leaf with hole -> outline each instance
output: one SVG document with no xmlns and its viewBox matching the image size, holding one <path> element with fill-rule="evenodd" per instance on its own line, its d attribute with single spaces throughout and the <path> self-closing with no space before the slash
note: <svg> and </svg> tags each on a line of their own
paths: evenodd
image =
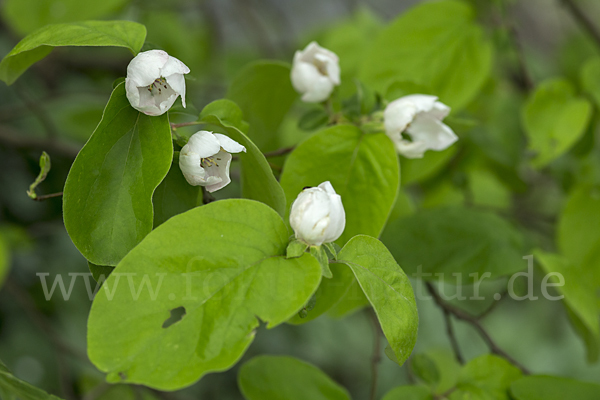
<svg viewBox="0 0 600 400">
<path fill-rule="evenodd" d="M 188 386 L 207 373 L 226 370 L 236 363 L 253 340 L 260 319 L 271 328 L 289 319 L 305 305 L 316 290 L 321 280 L 321 266 L 309 253 L 297 258 L 286 259 L 285 254 L 290 235 L 280 216 L 271 208 L 259 202 L 243 199 L 231 199 L 217 201 L 173 217 L 154 230 L 119 263 L 94 299 L 88 323 L 88 351 L 90 359 L 100 370 L 107 373 L 109 382 L 123 382 L 141 384 L 162 390 L 175 390 Z"/>
</svg>

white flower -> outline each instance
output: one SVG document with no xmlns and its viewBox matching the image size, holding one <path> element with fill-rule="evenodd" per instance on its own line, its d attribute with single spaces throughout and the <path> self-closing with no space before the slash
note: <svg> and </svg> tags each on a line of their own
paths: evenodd
<svg viewBox="0 0 600 400">
<path fill-rule="evenodd" d="M 224 135 L 207 131 L 199 131 L 191 136 L 187 144 L 181 149 L 179 159 L 179 165 L 182 172 L 188 183 L 194 186 L 205 186 L 208 192 L 213 192 L 220 189 L 230 183 L 229 170 L 232 157 L 230 153 L 246 152 L 246 148 L 235 141 Z"/>
<path fill-rule="evenodd" d="M 450 108 L 437 100 L 436 96 L 417 94 L 402 97 L 388 104 L 384 112 L 384 120 L 386 133 L 395 144 L 398 152 L 407 158 L 422 158 L 425 151 L 431 150 L 443 151 L 459 139 L 448 126 L 441 122 L 450 113 Z M 403 139 L 402 132 L 407 132 L 411 140 Z"/>
<path fill-rule="evenodd" d="M 340 84 L 340 69 L 338 56 L 334 53 L 326 49 L 321 47 L 315 42 L 311 42 L 304 50 L 295 52 L 291 74 L 291 80 L 294 87 L 302 96 L 302 101 L 313 103 L 325 101 L 331 94 L 335 86 Z"/>
<path fill-rule="evenodd" d="M 341 196 L 337 194 L 329 181 L 321 183 L 318 187 L 307 188 L 303 190 L 292 204 L 290 214 L 290 223 L 297 239 L 310 245 L 318 246 L 324 243 L 332 242 L 338 239 L 344 231 L 345 225 L 345 213 L 341 199 Z"/>
<path fill-rule="evenodd" d="M 170 56 L 162 50 L 150 50 L 139 54 L 131 60 L 127 68 L 127 76 L 125 81 L 126 95 L 132 107 L 148 115 L 155 116 L 162 115 L 171 108 L 177 97 L 181 95 L 183 107 L 186 108 L 185 97 L 185 80 L 183 75 L 190 72 L 189 68 L 179 60 Z"/>
</svg>

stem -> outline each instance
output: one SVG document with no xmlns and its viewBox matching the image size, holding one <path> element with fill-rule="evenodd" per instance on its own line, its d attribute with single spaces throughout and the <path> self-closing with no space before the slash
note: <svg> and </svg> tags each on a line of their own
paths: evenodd
<svg viewBox="0 0 600 400">
<path fill-rule="evenodd" d="M 201 186 L 201 188 L 203 196 L 203 204 L 208 204 L 217 200 L 215 198 L 210 192 L 207 191 L 205 186 Z"/>
<path fill-rule="evenodd" d="M 373 337 L 374 341 L 373 346 L 373 354 L 371 360 L 371 372 L 372 376 L 370 394 L 369 400 L 376 400 L 377 385 L 378 379 L 378 365 L 381 360 L 381 336 L 382 332 L 376 315 L 372 308 L 369 308 L 368 311 L 370 317 L 373 325 Z"/>
<path fill-rule="evenodd" d="M 264 153 L 264 156 L 267 158 L 281 156 L 287 154 L 291 152 L 295 149 L 295 146 L 291 146 L 289 147 L 283 148 L 270 152 Z"/>
<path fill-rule="evenodd" d="M 58 132 L 54 123 L 48 114 L 42 106 L 31 98 L 28 94 L 23 84 L 17 83 L 18 87 L 15 89 L 15 93 L 19 96 L 25 105 L 35 116 L 39 121 L 44 128 L 46 132 L 49 139 L 54 140 L 58 137 Z"/>
<path fill-rule="evenodd" d="M 456 359 L 461 365 L 465 365 L 465 361 L 460 350 L 460 347 L 453 328 L 450 311 L 443 309 L 444 317 L 446 328 L 447 333 Z"/>
<path fill-rule="evenodd" d="M 74 159 L 79 152 L 80 148 L 79 146 L 75 146 L 55 140 L 47 138 L 42 139 L 38 138 L 30 137 L 23 133 L 7 126 L 5 125 L 0 126 L 0 143 L 15 149 L 34 150 L 45 150 L 49 153 L 57 153 L 63 156 Z"/>
<path fill-rule="evenodd" d="M 566 7 L 573 17 L 575 19 L 583 26 L 596 42 L 600 47 L 600 30 L 597 28 L 589 17 L 579 6 L 574 0 L 562 0 L 562 2 Z"/>
<path fill-rule="evenodd" d="M 191 122 L 187 122 L 181 123 L 175 124 L 177 123 L 172 123 L 170 124 L 172 129 L 175 129 L 188 126 L 199 125 L 204 124 L 205 123 L 197 121 L 193 121 Z"/>
<path fill-rule="evenodd" d="M 59 197 L 63 196 L 63 192 L 57 192 L 59 193 L 55 193 L 44 195 L 38 196 L 31 200 L 38 201 L 44 201 L 51 198 Z"/>
<path fill-rule="evenodd" d="M 490 352 L 504 358 L 517 367 L 526 375 L 530 374 L 529 370 L 509 355 L 497 345 L 482 325 L 477 317 L 473 316 L 459 308 L 445 302 L 433 287 L 433 286 L 430 282 L 426 282 L 427 289 L 432 296 L 435 302 L 444 312 L 448 312 L 458 319 L 462 320 L 472 325 L 478 332 L 490 349 Z"/>
</svg>

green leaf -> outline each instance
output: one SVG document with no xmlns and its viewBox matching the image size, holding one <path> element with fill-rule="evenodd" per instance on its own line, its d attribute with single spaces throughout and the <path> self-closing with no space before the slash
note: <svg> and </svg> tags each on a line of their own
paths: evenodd
<svg viewBox="0 0 600 400">
<path fill-rule="evenodd" d="M 298 122 L 298 127 L 303 130 L 307 131 L 311 131 L 325 126 L 329 120 L 329 115 L 325 110 L 321 108 L 311 109 L 301 116 Z"/>
<path fill-rule="evenodd" d="M 130 1 L 128 0 L 112 0 L 85 2 L 78 0 L 7 0 L 2 3 L 3 18 L 15 31 L 21 35 L 25 35 L 33 31 L 46 25 L 58 23 L 74 22 L 100 18 L 109 15 Z"/>
<path fill-rule="evenodd" d="M 449 162 L 456 153 L 458 148 L 457 146 L 452 146 L 442 151 L 427 151 L 422 159 L 409 159 L 402 157 L 401 160 L 401 180 L 404 186 L 414 183 L 424 181 L 434 176 L 442 170 L 445 165 Z"/>
<path fill-rule="evenodd" d="M 536 153 L 536 157 L 532 161 L 533 166 L 540 168 L 546 165 L 564 153 L 582 137 L 591 117 L 591 104 L 583 98 L 576 96 L 573 86 L 567 81 L 563 79 L 553 79 L 541 83 L 527 101 L 522 110 L 522 118 L 526 134 L 529 140 L 529 149 Z"/>
<path fill-rule="evenodd" d="M 115 267 L 111 266 L 103 266 L 94 264 L 88 261 L 88 267 L 93 277 L 96 282 L 104 282 L 113 271 L 114 271 Z"/>
<path fill-rule="evenodd" d="M 557 244 L 560 252 L 568 258 L 574 263 L 583 266 L 587 256 L 590 252 L 600 244 L 600 231 L 598 228 L 600 225 L 600 187 L 585 185 L 581 185 L 573 188 L 568 198 L 565 206 L 560 215 L 557 232 Z"/>
<path fill-rule="evenodd" d="M 302 256 L 308 247 L 306 243 L 293 239 L 288 245 L 286 249 L 286 257 L 289 258 L 293 258 Z"/>
<path fill-rule="evenodd" d="M 580 81 L 581 79 L 581 84 L 584 90 L 591 95 L 597 105 L 595 106 L 600 108 L 600 57 L 596 57 L 591 59 L 584 64 L 581 70 Z"/>
<path fill-rule="evenodd" d="M 227 99 L 220 99 L 212 102 L 205 106 L 201 112 L 199 118 L 201 121 L 205 116 L 212 115 L 218 117 L 222 123 L 227 125 L 232 126 L 245 133 L 247 132 L 249 128 L 248 123 L 244 121 L 244 116 L 242 111 L 238 105 L 232 101 Z"/>
<path fill-rule="evenodd" d="M 465 399 L 476 400 L 510 400 L 508 392 L 511 383 L 520 378 L 522 375 L 521 371 L 504 359 L 494 355 L 482 355 L 468 362 L 461 370 L 456 390 L 452 392 L 449 397 L 450 400 L 461 400 Z"/>
<path fill-rule="evenodd" d="M 248 136 L 262 151 L 269 151 L 277 148 L 278 140 L 278 129 L 298 95 L 292 87 L 290 77 L 290 67 L 287 63 L 268 61 L 259 61 L 248 65 L 234 78 L 226 97 L 238 104 L 250 125 Z"/>
<path fill-rule="evenodd" d="M 223 122 L 219 117 L 214 114 L 209 114 L 203 110 L 200 116 L 201 121 L 222 127 L 227 135 L 234 140 L 246 147 L 246 152 L 239 154 L 242 169 L 241 178 L 242 193 L 243 197 L 259 201 L 269 205 L 281 215 L 285 215 L 285 194 L 280 184 L 276 179 L 268 162 L 262 153 L 254 143 L 241 131 L 236 127 Z M 227 107 L 225 112 L 230 113 L 232 105 L 231 101 L 224 100 L 219 104 Z M 212 107 L 208 110 L 213 113 L 217 112 L 217 107 Z M 211 102 L 207 107 L 211 106 Z"/>
<path fill-rule="evenodd" d="M 329 268 L 332 274 L 332 278 L 328 279 L 323 279 L 318 289 L 315 294 L 315 303 L 312 309 L 306 313 L 308 314 L 301 318 L 297 315 L 291 318 L 288 322 L 292 324 L 302 324 L 313 320 L 320 316 L 328 311 L 338 303 L 348 291 L 355 279 L 353 274 L 349 268 L 342 264 L 330 263 Z M 362 298 L 365 298 L 361 291 Z"/>
<path fill-rule="evenodd" d="M 324 248 L 320 246 L 310 246 L 310 254 L 318 260 L 322 268 L 322 273 L 325 278 L 332 278 L 332 272 L 330 269 L 328 256 Z"/>
<path fill-rule="evenodd" d="M 40 389 L 35 387 L 24 381 L 15 377 L 5 365 L 0 360 L 0 397 L 4 400 L 60 400 L 58 397 L 51 395 Z"/>
<path fill-rule="evenodd" d="M 153 231 L 121 261 L 94 300 L 88 323 L 88 349 L 90 360 L 101 370 L 108 373 L 107 380 L 142 384 L 162 390 L 175 390 L 190 385 L 206 373 L 228 369 L 238 360 L 252 341 L 259 323 L 257 317 L 271 328 L 285 321 L 300 310 L 316 290 L 321 279 L 321 266 L 309 253 L 299 258 L 285 259 L 285 253 L 290 235 L 280 216 L 267 205 L 241 198 L 217 201 L 173 217 Z M 175 322 L 169 317 L 179 311 L 184 311 L 182 319 Z M 169 327 L 163 327 L 168 319 Z"/>
<path fill-rule="evenodd" d="M 125 95 L 125 89 L 122 83 L 113 91 L 100 123 L 73 163 L 65 184 L 63 203 L 65 227 L 76 247 L 90 262 L 100 265 L 115 265 L 152 230 L 153 222 L 152 195 L 170 169 L 173 152 L 170 127 L 167 115 L 154 117 L 145 115 L 132 108 Z"/>
<path fill-rule="evenodd" d="M 244 397 L 249 400 L 351 400 L 348 392 L 316 367 L 303 361 L 291 357 L 277 356 L 260 356 L 254 358 L 243 365 L 240 370 L 238 377 L 238 384 Z"/>
<path fill-rule="evenodd" d="M 129 21 L 86 21 L 82 22 L 48 25 L 32 33 L 19 42 L 4 58 L 0 64 L 0 79 L 10 85 L 33 64 L 48 55 L 53 47 L 70 46 L 111 46 L 128 48 L 134 54 L 140 50 L 145 40 L 146 30 L 143 25 Z"/>
<path fill-rule="evenodd" d="M 576 320 L 574 324 L 576 330 L 586 342 L 588 362 L 594 362 L 598 360 L 600 347 L 600 310 L 598 303 L 595 284 L 590 277 L 591 273 L 587 265 L 571 263 L 567 258 L 537 250 L 533 253 L 546 274 L 553 274 L 549 281 L 564 298 L 565 305 L 570 311 L 570 317 Z M 542 290 L 544 290 L 544 281 L 542 281 Z M 557 275 L 561 277 L 557 283 Z M 592 266 L 598 268 L 600 264 Z"/>
<path fill-rule="evenodd" d="M 596 400 L 600 398 L 600 385 L 593 383 L 583 382 L 561 377 L 543 376 L 528 376 L 520 379 L 512 383 L 510 388 L 512 396 L 517 400 L 564 400 L 568 399 L 579 400 Z"/>
<path fill-rule="evenodd" d="M 370 46 L 363 58 L 359 78 L 366 84 L 383 93 L 390 84 L 398 80 L 413 81 L 418 84 L 430 86 L 435 95 L 439 96 L 441 101 L 455 109 L 461 109 L 475 97 L 490 74 L 492 62 L 492 46 L 484 37 L 482 29 L 474 22 L 476 12 L 467 4 L 461 1 L 447 0 L 421 4 L 404 13 L 387 27 Z"/>
<path fill-rule="evenodd" d="M 43 151 L 39 161 L 40 171 L 34 182 L 30 186 L 27 192 L 28 196 L 32 199 L 36 199 L 37 197 L 35 190 L 38 185 L 45 180 L 51 168 L 51 163 L 50 156 L 44 151 Z"/>
<path fill-rule="evenodd" d="M 351 239 L 344 247 L 339 254 L 339 262 L 348 265 L 353 272 L 364 293 L 373 307 L 381 325 L 382 330 L 400 365 L 406 361 L 410 355 L 416 342 L 418 323 L 418 315 L 412 287 L 410 281 L 384 245 L 378 240 L 368 236 L 360 235 Z"/>
<path fill-rule="evenodd" d="M 424 386 L 401 386 L 393 389 L 386 394 L 381 400 L 433 400 L 433 396 L 428 388 Z"/>
<path fill-rule="evenodd" d="M 396 259 L 408 273 L 413 275 L 419 271 L 429 275 L 421 276 L 425 280 L 440 279 L 435 274 L 443 274 L 443 278 L 454 279 L 452 273 L 478 273 L 480 278 L 486 272 L 490 273 L 490 279 L 510 274 L 523 269 L 525 265 L 522 259 L 523 251 L 523 241 L 521 235 L 509 223 L 490 212 L 457 207 L 446 207 L 437 209 L 427 210 L 390 222 L 382 236 L 382 240 L 390 250 Z"/>
<path fill-rule="evenodd" d="M 440 372 L 437 367 L 435 361 L 425 354 L 415 354 L 411 360 L 410 367 L 417 378 L 430 387 L 435 388 L 439 384 L 440 380 Z"/>
<path fill-rule="evenodd" d="M 180 214 L 202 204 L 202 192 L 199 187 L 190 185 L 186 180 L 181 171 L 178 164 L 173 163 L 166 177 L 156 189 L 153 196 L 154 218 L 153 226 L 156 227 L 164 222 L 173 216 Z"/>
<path fill-rule="evenodd" d="M 334 318 L 344 318 L 364 308 L 370 304 L 369 301 L 365 295 L 356 279 L 351 279 L 349 282 L 344 294 L 339 299 L 328 311 L 328 315 Z"/>
<path fill-rule="evenodd" d="M 389 138 L 384 134 L 363 134 L 357 127 L 349 125 L 338 125 L 315 134 L 300 144 L 287 158 L 281 177 L 281 183 L 287 198 L 287 210 L 305 186 L 316 186 L 325 181 L 330 181 L 336 192 L 341 196 L 346 215 L 346 226 L 344 232 L 336 243 L 343 245 L 354 235 L 363 234 L 378 237 L 382 230 L 393 207 L 399 185 L 399 171 L 397 155 Z"/>
</svg>

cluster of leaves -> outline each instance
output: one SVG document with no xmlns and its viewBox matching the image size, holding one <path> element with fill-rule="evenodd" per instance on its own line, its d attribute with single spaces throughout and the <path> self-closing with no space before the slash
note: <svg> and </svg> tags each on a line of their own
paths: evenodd
<svg viewBox="0 0 600 400">
<path fill-rule="evenodd" d="M 518 92 L 501 73 L 493 73 L 494 58 L 506 56 L 475 20 L 475 10 L 464 1 L 446 0 L 419 5 L 385 26 L 365 13 L 325 33 L 319 43 L 337 53 L 342 61 L 342 85 L 326 107 L 295 106 L 297 95 L 289 83 L 290 67 L 284 62 L 259 61 L 245 67 L 231 83 L 226 98 L 209 103 L 196 115 L 176 113 L 151 118 L 131 108 L 122 83 L 116 83 L 98 126 L 73 163 L 64 188 L 64 222 L 70 237 L 103 287 L 93 302 L 88 325 L 89 357 L 111 383 L 138 383 L 161 390 L 176 390 L 191 384 L 209 372 L 223 371 L 236 363 L 251 343 L 261 320 L 271 328 L 283 323 L 304 324 L 326 313 L 340 317 L 368 305 L 373 308 L 389 345 L 389 357 L 402 366 L 416 343 L 418 319 L 413 292 L 407 276 L 421 271 L 423 280 L 454 279 L 453 273 L 503 278 L 523 269 L 522 256 L 532 251 L 543 273 L 560 273 L 565 283 L 557 287 L 573 326 L 585 343 L 589 362 L 596 362 L 600 354 L 600 252 L 599 155 L 595 127 L 600 100 L 600 58 L 584 63 L 577 86 L 564 77 L 542 81 L 529 93 Z M 528 400 L 562 398 L 596 399 L 600 386 L 556 377 L 528 376 L 504 359 L 488 354 L 462 365 L 435 354 L 414 354 L 410 367 L 419 383 L 391 390 L 383 400 L 460 398 Z M 448 121 L 461 138 L 456 147 L 415 160 L 399 159 L 389 138 L 373 124 L 373 117 L 388 101 L 412 93 L 434 94 L 454 110 Z M 147 38 L 144 25 L 125 21 L 92 21 L 47 25 L 27 36 L 0 62 L 0 78 L 10 85 L 30 66 L 60 46 L 114 46 L 139 52 Z M 329 180 L 343 199 L 348 222 L 330 262 L 331 277 L 324 277 L 320 263 L 310 253 L 292 259 L 285 256 L 291 233 L 287 224 L 290 206 L 302 188 Z M 173 122 L 224 133 L 247 148 L 239 157 L 240 198 L 211 202 L 183 179 L 174 156 L 188 132 Z M 246 399 L 349 399 L 348 393 L 318 369 L 294 358 L 261 356 L 245 363 L 239 373 L 239 386 Z M 5 398 L 49 398 L 18 381 L 4 368 L 0 383 Z M 266 157 L 291 137 L 286 131 L 307 136 L 283 159 Z M 554 192 L 566 198 L 565 205 L 548 199 Z M 556 232 L 543 222 L 558 219 Z"/>
</svg>

